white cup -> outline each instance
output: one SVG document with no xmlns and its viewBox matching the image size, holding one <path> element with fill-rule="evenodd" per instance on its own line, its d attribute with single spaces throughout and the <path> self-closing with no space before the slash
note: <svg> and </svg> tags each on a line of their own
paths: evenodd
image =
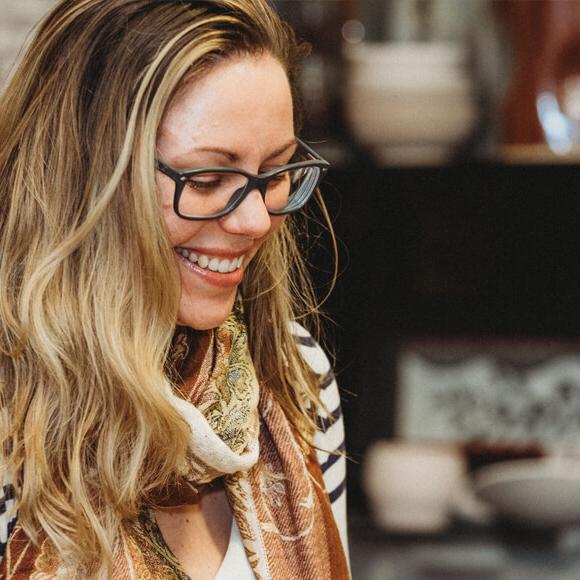
<svg viewBox="0 0 580 580">
<path fill-rule="evenodd" d="M 461 482 L 465 473 L 465 461 L 459 449 L 453 445 L 388 441 L 380 441 L 370 448 L 365 459 L 363 478 L 363 482 L 373 517 L 378 525 L 387 531 L 406 533 L 431 533 L 443 530 L 448 525 L 450 506 L 454 491 Z"/>
</svg>

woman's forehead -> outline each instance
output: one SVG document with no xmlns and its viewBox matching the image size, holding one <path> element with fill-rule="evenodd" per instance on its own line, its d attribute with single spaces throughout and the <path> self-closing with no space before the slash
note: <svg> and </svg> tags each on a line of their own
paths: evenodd
<svg viewBox="0 0 580 580">
<path fill-rule="evenodd" d="M 158 136 L 158 148 L 170 154 L 176 162 L 178 157 L 184 157 L 183 162 L 191 154 L 203 149 L 218 148 L 230 150 L 234 155 L 243 155 L 249 150 L 269 150 L 273 147 L 279 147 L 293 138 L 293 105 L 289 83 L 282 65 L 270 55 L 236 57 L 220 62 L 201 78 L 193 80 L 184 86 L 170 103 L 161 123 Z"/>
</svg>

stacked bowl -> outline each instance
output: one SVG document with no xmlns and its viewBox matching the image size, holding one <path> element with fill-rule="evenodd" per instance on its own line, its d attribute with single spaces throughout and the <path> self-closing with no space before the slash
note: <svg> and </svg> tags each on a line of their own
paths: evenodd
<svg viewBox="0 0 580 580">
<path fill-rule="evenodd" d="M 468 52 L 461 44 L 449 42 L 404 42 L 398 43 L 363 43 L 347 45 L 344 50 L 348 68 L 345 107 L 346 119 L 356 140 L 369 149 L 375 160 L 384 165 L 430 165 L 444 163 L 449 160 L 455 147 L 465 140 L 473 130 L 478 114 L 471 78 L 468 73 Z"/>
</svg>

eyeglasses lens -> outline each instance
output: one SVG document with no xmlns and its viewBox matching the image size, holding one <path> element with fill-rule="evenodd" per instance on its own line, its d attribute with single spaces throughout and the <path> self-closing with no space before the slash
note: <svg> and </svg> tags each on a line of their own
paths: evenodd
<svg viewBox="0 0 580 580">
<path fill-rule="evenodd" d="M 179 202 L 179 211 L 182 215 L 190 217 L 205 217 L 217 214 L 230 207 L 245 193 L 248 185 L 248 179 L 244 174 L 224 172 L 201 172 L 190 177 L 185 183 Z M 307 167 L 281 171 L 267 180 L 264 202 L 268 210 L 274 212 L 290 211 L 301 206 L 310 195 L 316 186 L 320 172 L 319 167 Z"/>
</svg>

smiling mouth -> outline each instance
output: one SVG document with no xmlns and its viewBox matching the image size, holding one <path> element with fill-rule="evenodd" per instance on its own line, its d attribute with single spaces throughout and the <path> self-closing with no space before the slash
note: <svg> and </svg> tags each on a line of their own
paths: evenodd
<svg viewBox="0 0 580 580">
<path fill-rule="evenodd" d="M 184 258 L 190 262 L 197 265 L 199 268 L 209 270 L 213 272 L 224 273 L 231 273 L 239 269 L 243 266 L 245 255 L 230 259 L 195 253 L 184 248 L 179 247 L 174 250 Z"/>
</svg>

